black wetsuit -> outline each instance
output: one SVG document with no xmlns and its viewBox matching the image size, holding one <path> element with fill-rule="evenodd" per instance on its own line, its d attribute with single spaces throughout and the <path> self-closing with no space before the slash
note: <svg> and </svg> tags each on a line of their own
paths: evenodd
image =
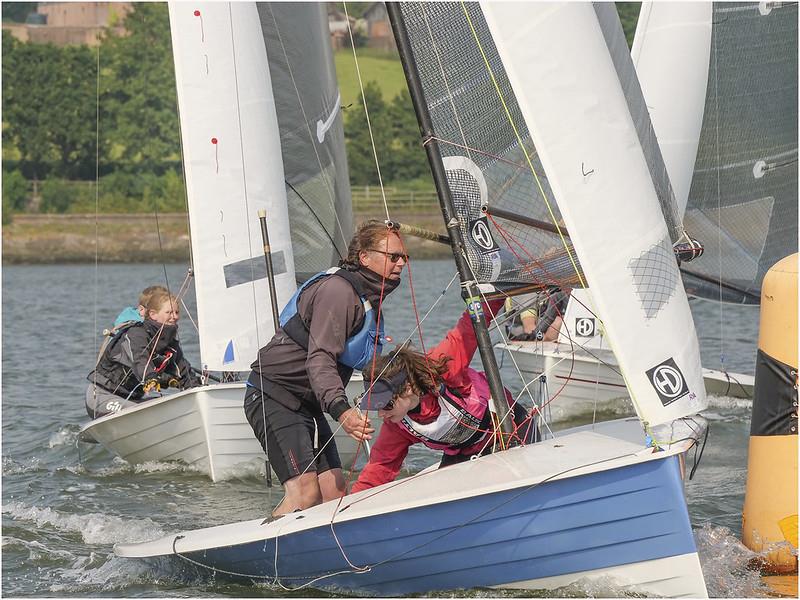
<svg viewBox="0 0 800 600">
<path fill-rule="evenodd" d="M 163 387 L 167 387 L 172 379 L 177 381 L 182 390 L 200 385 L 200 381 L 194 374 L 189 363 L 184 357 L 177 336 L 177 325 L 163 325 L 148 319 L 143 322 L 135 323 L 117 332 L 101 356 L 95 369 L 86 377 L 92 384 L 87 392 L 87 413 L 94 418 L 115 411 L 142 400 L 144 396 L 144 383 L 154 379 Z M 110 394 L 117 397 L 108 407 Z M 99 394 L 100 400 L 93 401 Z"/>
</svg>

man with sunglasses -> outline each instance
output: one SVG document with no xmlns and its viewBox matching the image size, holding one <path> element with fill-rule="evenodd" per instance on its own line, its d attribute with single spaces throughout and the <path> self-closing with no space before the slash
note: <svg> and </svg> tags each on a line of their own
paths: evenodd
<svg viewBox="0 0 800 600">
<path fill-rule="evenodd" d="M 377 319 L 380 304 L 384 297 L 399 286 L 401 273 L 408 259 L 398 232 L 379 221 L 369 221 L 360 225 L 349 244 L 347 257 L 340 262 L 340 267 L 315 275 L 299 288 L 281 313 L 279 330 L 268 344 L 260 350 L 252 369 L 244 402 L 245 413 L 284 489 L 284 498 L 272 512 L 275 517 L 342 496 L 346 490 L 341 464 L 331 429 L 322 412 L 328 412 L 356 441 L 369 440 L 373 431 L 368 419 L 356 408 L 350 408 L 344 389 L 355 369 L 364 369 L 381 350 L 383 326 Z"/>
<path fill-rule="evenodd" d="M 365 372 L 365 392 L 359 404 L 364 411 L 377 410 L 384 423 L 370 453 L 369 460 L 351 491 L 356 492 L 394 481 L 411 446 L 420 443 L 444 453 L 440 466 L 447 466 L 493 450 L 495 435 L 489 407 L 490 390 L 485 374 L 468 367 L 477 349 L 477 341 L 467 311 L 440 343 L 426 355 L 403 347 L 386 356 L 377 359 L 373 377 Z M 506 400 L 511 408 L 515 425 L 515 437 L 522 442 L 531 441 L 535 430 L 525 409 L 520 404 L 514 404 L 512 396 L 506 390 Z M 489 322 L 504 304 L 502 299 L 484 304 L 483 311 Z"/>
</svg>

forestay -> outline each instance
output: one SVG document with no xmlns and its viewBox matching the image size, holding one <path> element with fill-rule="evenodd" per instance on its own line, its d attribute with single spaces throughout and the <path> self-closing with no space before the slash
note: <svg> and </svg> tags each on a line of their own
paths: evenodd
<svg viewBox="0 0 800 600">
<path fill-rule="evenodd" d="M 334 266 L 347 253 L 347 245 L 352 235 L 351 195 L 342 121 L 341 101 L 331 47 L 326 4 L 314 2 L 257 3 L 258 14 L 267 51 L 271 81 L 279 126 L 296 278 L 301 282 L 316 273 Z"/>
<path fill-rule="evenodd" d="M 706 406 L 697 338 L 656 189 L 663 176 L 651 172 L 652 158 L 646 156 L 640 135 L 646 114 L 632 117 L 629 91 L 632 83 L 620 81 L 622 62 L 619 51 L 613 60 L 609 48 L 625 42 L 613 5 L 593 5 L 586 3 L 483 3 L 482 8 L 509 79 L 585 273 L 596 311 L 600 315 L 641 420 L 653 425 L 698 412 Z"/>
<path fill-rule="evenodd" d="M 661 53 L 637 67 L 660 142 L 680 136 L 688 117 L 671 111 L 664 119 L 661 107 L 671 105 L 680 94 L 658 82 L 663 78 L 667 63 L 683 63 L 683 72 L 694 71 L 708 63 L 708 84 L 692 83 L 706 92 L 696 164 L 687 173 L 685 163 L 670 164 L 671 155 L 664 153 L 673 183 L 692 175 L 684 224 L 689 234 L 705 243 L 705 256 L 682 267 L 686 288 L 695 295 L 724 301 L 758 303 L 764 274 L 778 259 L 797 251 L 798 189 L 797 185 L 798 133 L 798 16 L 796 3 L 713 3 L 713 27 L 709 53 L 672 55 Z M 654 13 L 666 28 L 675 15 L 658 3 L 643 6 L 643 14 Z M 638 29 L 634 49 L 652 44 L 658 28 Z M 685 45 L 686 39 L 675 35 L 675 45 Z M 708 55 L 707 62 L 697 59 Z"/>
<path fill-rule="evenodd" d="M 274 333 L 258 214 L 259 208 L 267 211 L 279 307 L 285 305 L 295 288 L 295 281 L 279 134 L 266 51 L 257 10 L 254 3 L 173 3 L 169 4 L 188 202 L 202 367 L 222 371 L 247 371 L 258 350 Z"/>
</svg>

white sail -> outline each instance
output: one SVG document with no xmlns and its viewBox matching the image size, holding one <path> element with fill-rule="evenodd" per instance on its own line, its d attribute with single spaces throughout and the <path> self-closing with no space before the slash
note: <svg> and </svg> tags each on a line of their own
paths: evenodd
<svg viewBox="0 0 800 600">
<path fill-rule="evenodd" d="M 591 289 L 593 305 L 603 321 L 610 345 L 614 350 L 640 418 L 653 425 L 701 411 L 706 405 L 697 337 L 651 174 L 621 81 L 592 3 L 486 3 L 481 5 L 493 37 Z"/>
<path fill-rule="evenodd" d="M 258 351 L 273 335 L 274 329 L 258 214 L 259 208 L 267 211 L 278 304 L 282 308 L 296 289 L 279 134 L 266 51 L 255 3 L 171 3 L 169 7 L 181 126 L 196 291 L 201 358 L 204 368 L 223 371 L 247 371 Z"/>
<path fill-rule="evenodd" d="M 712 28 L 712 2 L 646 2 L 642 4 L 631 54 L 648 108 L 674 192 L 679 213 L 682 217 L 686 207 L 703 120 L 708 75 Z"/>
</svg>

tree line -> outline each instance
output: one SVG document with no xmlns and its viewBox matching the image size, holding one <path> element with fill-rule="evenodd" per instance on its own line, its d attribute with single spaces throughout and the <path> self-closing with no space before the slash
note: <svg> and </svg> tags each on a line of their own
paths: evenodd
<svg viewBox="0 0 800 600">
<path fill-rule="evenodd" d="M 96 196 L 102 212 L 183 210 L 184 198 L 180 156 L 180 134 L 167 4 L 138 2 L 125 19 L 126 35 L 105 32 L 97 47 L 23 43 L 2 31 L 3 159 L 3 214 L 36 209 L 45 212 L 94 212 Z M 372 131 L 371 141 L 362 99 L 344 110 L 344 126 L 352 185 L 375 185 L 379 182 L 372 149 L 373 139 L 384 183 L 415 189 L 433 189 L 411 101 L 407 89 L 391 99 L 384 99 L 377 84 L 370 81 L 364 90 Z M 639 3 L 619 3 L 620 13 L 630 41 L 635 25 Z M 34 194 L 39 206 L 31 206 L 31 181 L 37 182 Z"/>
<path fill-rule="evenodd" d="M 99 209 L 106 212 L 151 211 L 157 202 L 159 210 L 182 210 L 184 205 L 180 157 L 179 124 L 167 6 L 163 3 L 136 3 L 125 21 L 126 35 L 105 34 L 97 47 L 22 43 L 3 30 L 2 44 L 3 144 L 3 200 L 6 211 L 40 210 L 44 212 L 94 212 L 96 190 L 100 197 Z M 413 179 L 427 174 L 424 154 L 420 151 L 413 111 L 407 92 L 386 104 L 374 82 L 365 89 L 380 156 L 386 156 L 390 164 L 382 165 L 384 182 Z M 359 185 L 378 183 L 360 101 L 345 112 L 345 126 L 352 184 Z M 31 181 L 35 181 L 38 206 L 31 206 Z M 89 184 L 98 180 L 99 191 Z"/>
</svg>

